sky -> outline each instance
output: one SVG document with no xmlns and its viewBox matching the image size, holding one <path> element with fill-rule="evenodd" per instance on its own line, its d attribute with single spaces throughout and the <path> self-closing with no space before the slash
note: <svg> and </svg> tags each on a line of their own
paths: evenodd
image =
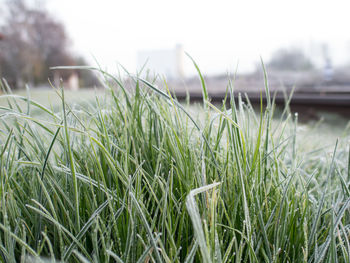
<svg viewBox="0 0 350 263">
<path fill-rule="evenodd" d="M 136 55 L 139 50 L 173 49 L 177 43 L 182 44 L 184 48 L 195 60 L 204 73 L 211 75 L 236 71 L 237 64 L 239 73 L 254 70 L 261 58 L 267 62 L 274 51 L 280 48 L 289 48 L 294 47 L 301 48 L 316 61 L 322 64 L 321 44 L 327 44 L 334 64 L 344 64 L 350 61 L 350 32 L 348 27 L 350 23 L 350 1 L 340 0 L 325 1 L 321 0 L 296 0 L 292 1 L 274 0 L 233 0 L 229 1 L 219 0 L 214 1 L 180 0 L 175 1 L 159 0 L 73 0 L 46 0 L 46 6 L 52 14 L 65 24 L 75 51 L 91 60 L 95 57 L 101 65 L 113 72 L 118 62 L 131 71 L 136 71 Z M 193 74 L 195 70 L 188 59 L 186 59 L 185 70 L 187 74 Z"/>
</svg>

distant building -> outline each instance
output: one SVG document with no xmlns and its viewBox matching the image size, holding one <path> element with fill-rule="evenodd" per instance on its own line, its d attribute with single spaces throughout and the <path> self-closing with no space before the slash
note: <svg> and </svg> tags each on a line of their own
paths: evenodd
<svg viewBox="0 0 350 263">
<path fill-rule="evenodd" d="M 63 83 L 63 87 L 67 89 L 75 91 L 80 89 L 79 81 L 79 77 L 78 72 L 74 70 L 64 71 L 55 70 L 54 73 L 54 83 L 53 83 L 56 87 L 60 87 Z"/>
<path fill-rule="evenodd" d="M 183 58 L 184 54 L 183 45 L 176 45 L 175 49 L 152 50 L 146 51 L 139 51 L 137 54 L 137 67 L 139 71 L 144 65 L 146 70 L 150 70 L 154 74 L 158 74 L 164 76 L 168 79 L 176 79 L 183 78 L 184 76 Z"/>
<path fill-rule="evenodd" d="M 334 73 L 333 68 L 331 62 L 332 61 L 328 58 L 327 57 L 323 71 L 324 79 L 327 82 L 329 82 L 334 79 L 333 78 Z"/>
</svg>

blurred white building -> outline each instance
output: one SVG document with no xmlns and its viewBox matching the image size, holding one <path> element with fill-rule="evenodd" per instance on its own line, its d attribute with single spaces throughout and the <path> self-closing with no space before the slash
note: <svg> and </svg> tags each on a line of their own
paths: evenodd
<svg viewBox="0 0 350 263">
<path fill-rule="evenodd" d="M 178 44 L 174 49 L 150 50 L 139 51 L 137 54 L 137 69 L 139 70 L 145 66 L 143 73 L 145 73 L 145 70 L 150 70 L 150 74 L 157 74 L 161 76 L 165 76 L 168 79 L 178 79 L 184 77 L 184 68 L 183 63 L 184 51 L 182 45 Z"/>
</svg>

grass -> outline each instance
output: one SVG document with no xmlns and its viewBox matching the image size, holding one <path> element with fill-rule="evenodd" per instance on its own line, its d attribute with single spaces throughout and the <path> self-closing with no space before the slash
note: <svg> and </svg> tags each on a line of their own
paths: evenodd
<svg viewBox="0 0 350 263">
<path fill-rule="evenodd" d="M 30 98 L 35 101 L 38 102 L 44 106 L 51 109 L 55 111 L 59 111 L 62 106 L 62 102 L 60 97 L 56 94 L 58 93 L 50 87 L 45 88 L 38 88 L 30 89 Z M 76 91 L 70 90 L 65 90 L 65 101 L 69 104 L 73 104 L 79 101 L 79 104 L 87 104 L 95 99 L 95 95 L 100 98 L 104 96 L 104 91 L 100 89 L 81 89 Z M 26 90 L 18 90 L 11 92 L 15 95 L 26 97 L 28 95 Z M 27 105 L 25 101 L 18 100 L 17 103 L 22 107 L 26 107 Z M 7 106 L 7 101 L 1 98 L 0 102 L 0 106 Z"/>
<path fill-rule="evenodd" d="M 332 150 L 320 147 L 320 141 L 309 136 L 307 147 L 298 134 L 298 120 L 287 108 L 277 121 L 273 120 L 274 114 L 273 95 L 266 108 L 262 107 L 257 115 L 250 105 L 239 99 L 235 104 L 233 85 L 229 80 L 226 101 L 220 106 L 211 105 L 203 86 L 204 103 L 200 109 L 201 113 L 194 116 L 187 107 L 172 97 L 166 86 L 159 88 L 150 82 L 131 76 L 133 89 L 127 88 L 130 82 L 125 83 L 104 72 L 100 72 L 105 79 L 106 95 L 97 97 L 93 103 L 81 105 L 68 103 L 63 89 L 57 89 L 57 96 L 61 97 L 62 107 L 46 107 L 25 96 L 7 95 L 1 97 L 0 149 L 0 261 L 5 262 L 269 262 L 350 262 L 349 222 L 350 180 L 348 145 L 344 139 L 337 141 Z M 267 80 L 265 92 L 269 93 Z"/>
</svg>

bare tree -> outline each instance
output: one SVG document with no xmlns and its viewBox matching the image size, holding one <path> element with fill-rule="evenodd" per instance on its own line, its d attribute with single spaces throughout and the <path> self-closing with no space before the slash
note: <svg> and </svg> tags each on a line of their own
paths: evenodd
<svg viewBox="0 0 350 263">
<path fill-rule="evenodd" d="M 49 71 L 49 67 L 59 65 L 74 65 L 74 59 L 68 49 L 69 40 L 62 24 L 54 19 L 44 10 L 35 8 L 29 5 L 23 0 L 12 0 L 7 2 L 5 23 L 0 29 L 4 38 L 0 43 L 0 74 L 17 86 L 21 86 L 22 82 L 30 82 L 36 84 L 46 82 L 49 77 L 52 77 L 52 72 Z"/>
</svg>

